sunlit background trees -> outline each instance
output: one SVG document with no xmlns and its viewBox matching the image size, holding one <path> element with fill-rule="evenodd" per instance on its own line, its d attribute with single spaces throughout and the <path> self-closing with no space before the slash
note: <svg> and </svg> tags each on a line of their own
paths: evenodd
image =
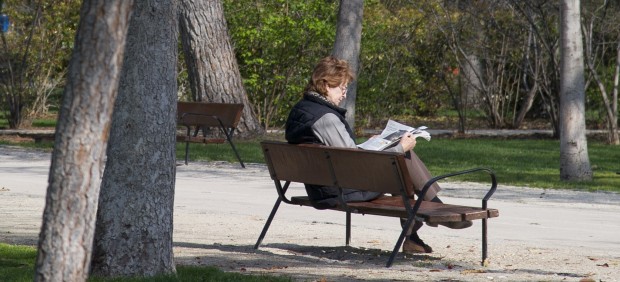
<svg viewBox="0 0 620 282">
<path fill-rule="evenodd" d="M 473 122 L 473 117 L 482 117 L 485 126 L 496 128 L 525 128 L 530 120 L 540 121 L 558 136 L 559 120 L 559 1 L 516 1 L 512 0 L 490 1 L 427 0 L 423 1 L 391 0 L 365 0 L 355 120 L 357 129 L 383 124 L 388 117 L 407 119 L 414 117 L 450 118 L 455 129 L 462 131 L 482 125 Z M 254 114 L 265 129 L 278 128 L 283 124 L 290 106 L 298 99 L 313 65 L 320 57 L 330 54 L 334 44 L 339 1 L 243 0 L 223 0 L 224 11 L 243 83 Z M 9 31 L 2 34 L 2 50 L 0 54 L 0 106 L 9 128 L 28 128 L 33 118 L 56 110 L 64 85 L 68 60 L 78 19 L 80 1 L 63 0 L 47 1 L 3 0 L 2 10 L 11 20 Z M 608 143 L 618 144 L 617 121 L 619 46 L 619 26 L 620 4 L 616 1 L 596 0 L 582 2 L 582 29 L 584 35 L 587 125 L 591 129 L 609 129 Z M 193 100 L 183 60 L 179 60 L 180 99 Z"/>
</svg>

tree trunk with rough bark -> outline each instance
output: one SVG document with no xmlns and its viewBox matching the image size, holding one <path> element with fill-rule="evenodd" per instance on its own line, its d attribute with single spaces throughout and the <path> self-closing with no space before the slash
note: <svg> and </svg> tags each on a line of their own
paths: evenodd
<svg viewBox="0 0 620 282">
<path fill-rule="evenodd" d="M 241 119 L 236 130 L 236 136 L 247 138 L 261 135 L 265 132 L 255 114 L 252 105 L 249 101 L 242 80 L 230 38 L 221 0 L 180 0 L 180 17 L 179 15 L 181 39 L 188 71 L 191 90 L 196 101 L 223 103 L 244 103 L 244 108 Z"/>
<path fill-rule="evenodd" d="M 363 10 L 363 0 L 341 0 L 338 16 L 335 44 L 332 53 L 335 57 L 346 60 L 356 75 L 359 75 L 359 61 L 361 41 Z M 346 94 L 346 98 L 340 107 L 347 109 L 346 119 L 352 129 L 355 129 L 355 107 L 357 91 L 357 79 L 350 83 Z"/>
<path fill-rule="evenodd" d="M 580 1 L 560 0 L 560 31 L 561 35 L 560 40 L 561 63 L 560 68 L 560 176 L 561 180 L 578 181 L 592 180 L 592 171 L 589 160 L 587 145 L 585 119 L 585 92 L 583 47 L 580 23 Z"/>
<path fill-rule="evenodd" d="M 119 92 L 113 116 L 106 166 L 103 177 L 98 209 L 92 266 L 92 273 L 104 277 L 139 276 L 145 277 L 176 272 L 173 256 L 173 210 L 176 164 L 175 149 L 176 131 L 178 15 L 177 2 L 172 0 L 153 0 L 149 1 L 136 1 L 128 32 L 125 56 L 119 87 Z"/>
<path fill-rule="evenodd" d="M 117 91 L 126 37 L 133 1 L 96 0 L 83 2 L 80 14 L 81 19 L 76 36 L 73 54 L 68 70 L 68 78 L 58 119 L 57 132 L 51 165 L 42 226 L 39 240 L 34 281 L 86 281 L 89 272 L 101 175 L 108 138 L 113 106 Z"/>
</svg>

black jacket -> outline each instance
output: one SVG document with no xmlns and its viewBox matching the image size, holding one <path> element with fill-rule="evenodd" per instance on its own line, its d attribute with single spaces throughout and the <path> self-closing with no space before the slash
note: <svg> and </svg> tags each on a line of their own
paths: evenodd
<svg viewBox="0 0 620 282">
<path fill-rule="evenodd" d="M 341 120 L 352 139 L 354 139 L 352 131 L 345 119 L 346 110 L 335 106 L 324 100 L 311 94 L 305 94 L 302 100 L 297 103 L 292 109 L 287 119 L 285 136 L 287 141 L 292 144 L 311 143 L 315 143 L 322 144 L 318 137 L 315 136 L 312 129 L 313 124 L 326 114 L 331 113 L 335 115 Z M 318 209 L 323 209 L 337 206 L 338 202 L 339 188 L 333 187 L 305 184 L 306 191 L 314 207 Z M 353 189 L 343 189 L 343 198 L 345 202 L 355 202 L 372 200 L 378 197 L 380 193 L 361 191 Z"/>
<path fill-rule="evenodd" d="M 327 113 L 331 113 L 337 116 L 345 126 L 346 130 L 353 140 L 354 139 L 354 135 L 345 118 L 346 110 L 335 106 L 328 102 L 320 98 L 310 94 L 305 94 L 302 100 L 299 101 L 292 109 L 289 114 L 286 124 L 285 136 L 287 141 L 292 144 L 313 143 L 322 143 L 314 134 L 312 130 L 312 125 Z"/>
</svg>

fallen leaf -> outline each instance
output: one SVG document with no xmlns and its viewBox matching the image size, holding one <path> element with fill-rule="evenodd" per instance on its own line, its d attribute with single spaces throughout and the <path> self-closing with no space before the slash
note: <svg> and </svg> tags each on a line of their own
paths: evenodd
<svg viewBox="0 0 620 282">
<path fill-rule="evenodd" d="M 461 270 L 461 274 L 467 274 L 482 273 L 486 273 L 486 271 L 485 270 L 477 269 L 467 269 L 462 271 Z"/>
<path fill-rule="evenodd" d="M 288 268 L 288 266 L 272 266 L 268 268 L 264 268 L 267 270 L 271 270 L 284 269 Z"/>
<path fill-rule="evenodd" d="M 610 266 L 606 263 L 602 264 L 597 264 L 597 266 L 605 267 L 609 267 Z"/>
<path fill-rule="evenodd" d="M 441 272 L 441 270 L 439 269 L 433 269 L 429 270 L 429 272 Z"/>
</svg>

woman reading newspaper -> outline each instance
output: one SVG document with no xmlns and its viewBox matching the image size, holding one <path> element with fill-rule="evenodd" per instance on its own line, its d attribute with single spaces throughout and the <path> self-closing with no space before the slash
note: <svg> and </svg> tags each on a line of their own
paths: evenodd
<svg viewBox="0 0 620 282">
<path fill-rule="evenodd" d="M 285 136 L 288 142 L 293 144 L 308 143 L 317 143 L 337 147 L 356 148 L 352 130 L 345 119 L 346 110 L 338 106 L 346 97 L 347 85 L 354 79 L 354 75 L 347 62 L 330 56 L 322 59 L 315 67 L 301 99 L 292 109 L 288 117 Z M 412 151 L 416 144 L 416 138 L 409 132 L 405 132 L 396 145 L 385 149 L 385 151 L 400 152 L 407 152 L 407 168 L 412 176 L 414 189 L 419 192 L 425 183 L 431 176 L 424 164 Z M 306 191 L 315 208 L 322 209 L 337 206 L 338 187 L 325 187 L 306 184 Z M 417 232 L 424 224 L 416 221 L 409 235 L 403 245 L 403 252 L 408 254 L 417 253 L 431 253 L 432 249 L 419 238 Z M 381 194 L 351 189 L 343 189 L 343 196 L 346 202 L 363 201 L 368 201 L 378 198 Z M 435 182 L 426 193 L 424 200 L 429 201 L 441 202 L 436 195 L 440 188 Z M 447 227 L 458 229 L 471 226 L 471 222 L 460 222 L 447 225 Z M 402 225 L 405 219 L 400 219 Z"/>
</svg>

